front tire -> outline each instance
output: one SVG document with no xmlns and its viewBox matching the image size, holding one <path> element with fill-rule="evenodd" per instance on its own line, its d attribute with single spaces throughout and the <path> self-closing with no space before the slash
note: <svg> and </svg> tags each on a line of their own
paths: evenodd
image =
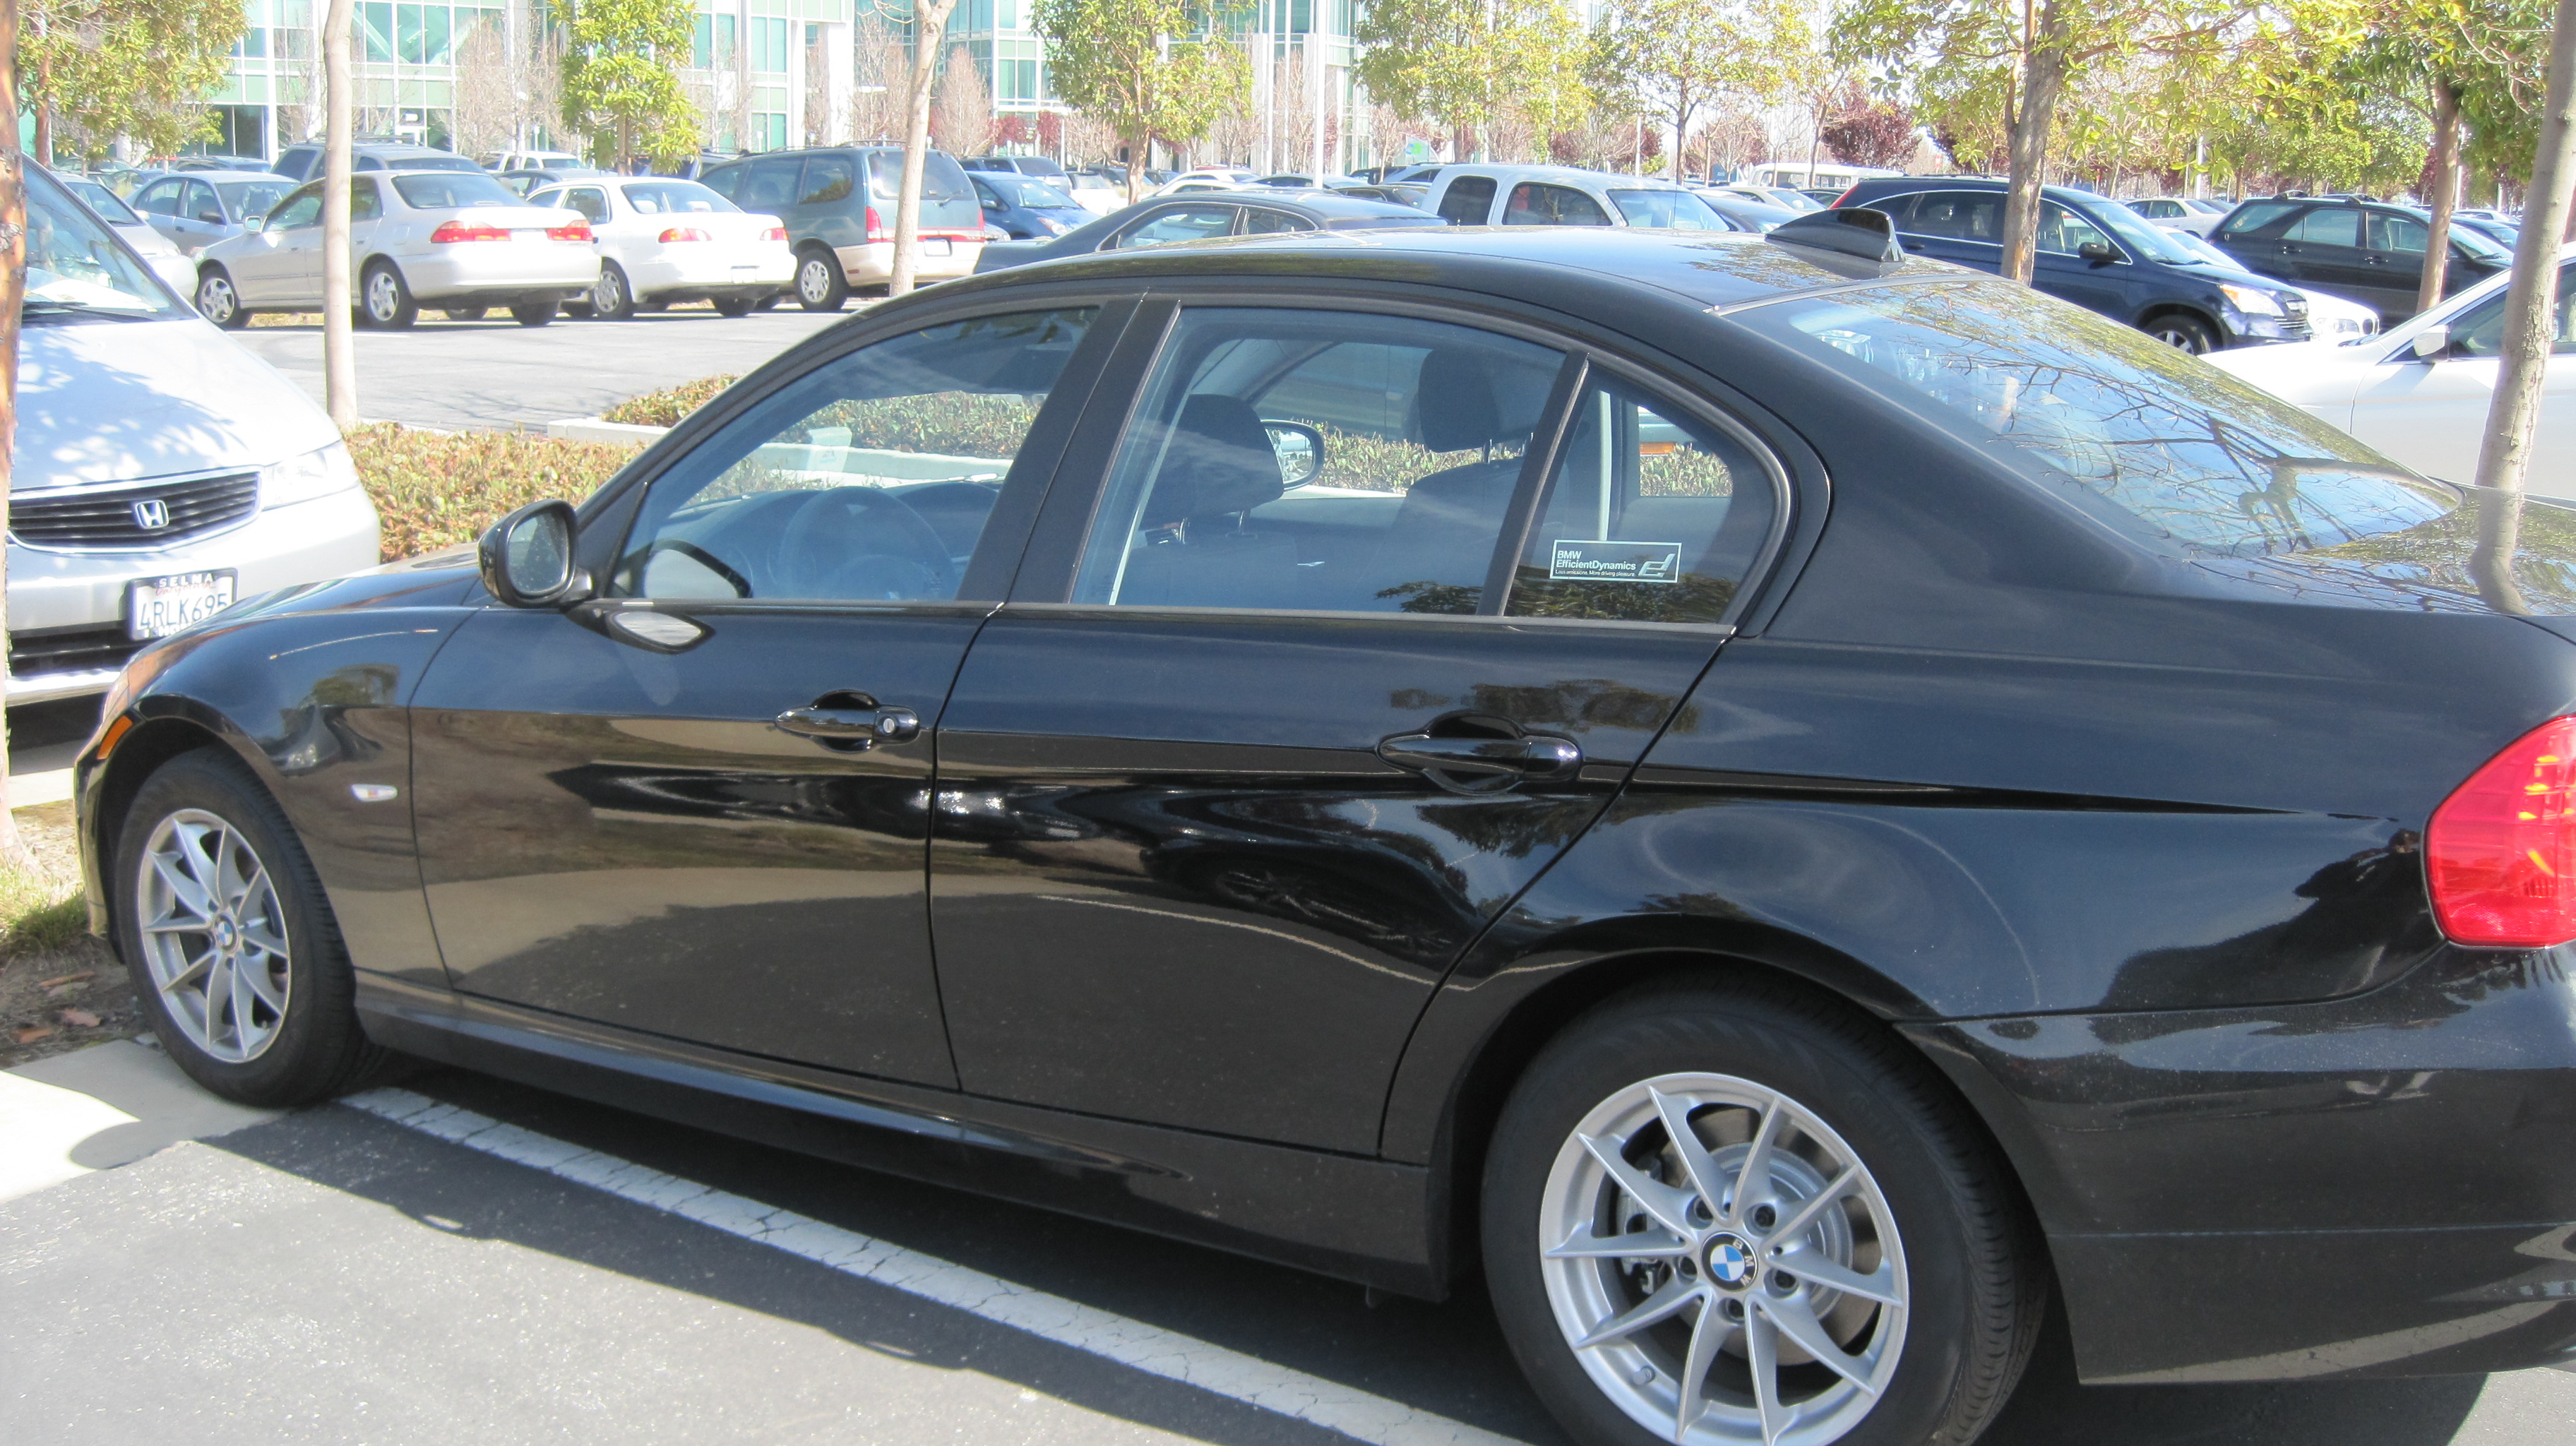
<svg viewBox="0 0 2576 1446">
<path fill-rule="evenodd" d="M 389 262 L 380 260 L 369 263 L 363 274 L 361 292 L 361 310 L 370 325 L 384 329 L 402 329 L 411 327 L 417 320 L 419 307 L 398 269 Z"/>
<path fill-rule="evenodd" d="M 799 305 L 808 311 L 836 312 L 842 309 L 850 292 L 846 276 L 836 257 L 829 250 L 808 250 L 800 256 L 795 283 Z"/>
<path fill-rule="evenodd" d="M 551 324 L 556 317 L 559 303 L 552 301 L 538 303 L 517 304 L 510 307 L 510 313 L 516 322 L 524 327 L 541 327 Z"/>
<path fill-rule="evenodd" d="M 2155 339 L 2191 355 L 2205 355 L 2220 348 L 2218 336 L 2209 325 L 2195 317 L 2179 313 L 2169 313 L 2150 319 L 2143 328 Z"/>
<path fill-rule="evenodd" d="M 212 747 L 175 757 L 141 784 L 116 840 L 114 935 L 144 1009 L 173 1061 L 210 1092 L 247 1104 L 275 1108 L 311 1103 L 344 1090 L 385 1056 L 364 1037 L 354 1010 L 354 976 L 314 869 L 284 816 L 245 765 Z"/>
<path fill-rule="evenodd" d="M 603 264 L 598 278 L 588 293 L 592 314 L 601 320 L 625 320 L 634 318 L 637 308 L 623 270 L 613 263 Z"/>
<path fill-rule="evenodd" d="M 1577 1439 L 1598 1446 L 1668 1443 L 1941 1443 L 1970 1441 L 2003 1406 L 2028 1357 L 2043 1310 L 2045 1274 L 1999 1160 L 1936 1074 L 1869 1022 L 1778 986 L 1743 984 L 1635 990 L 1592 1011 L 1549 1045 L 1516 1086 L 1492 1137 L 1481 1200 L 1488 1287 L 1516 1357 L 1540 1394 Z"/>
<path fill-rule="evenodd" d="M 223 329 L 240 329 L 247 326 L 251 314 L 241 307 L 238 295 L 228 274 L 219 266 L 210 266 L 203 271 L 192 302 L 203 317 Z"/>
</svg>

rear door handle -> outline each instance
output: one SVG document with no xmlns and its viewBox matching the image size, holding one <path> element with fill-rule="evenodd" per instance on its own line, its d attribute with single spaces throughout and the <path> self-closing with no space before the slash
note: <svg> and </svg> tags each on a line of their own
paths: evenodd
<svg viewBox="0 0 2576 1446">
<path fill-rule="evenodd" d="M 866 694 L 836 691 L 817 700 L 814 704 L 781 712 L 773 721 L 780 730 L 813 739 L 842 751 L 862 751 L 879 745 L 909 742 L 918 737 L 922 728 L 917 714 L 907 707 L 880 705 Z"/>
<path fill-rule="evenodd" d="M 1425 775 L 1450 791 L 1475 793 L 1504 791 L 1524 780 L 1548 781 L 1573 777 L 1583 761 L 1582 748 L 1571 739 L 1541 734 L 1510 736 L 1455 736 L 1424 732 L 1391 736 L 1380 741 L 1375 750 L 1384 761 Z"/>
</svg>

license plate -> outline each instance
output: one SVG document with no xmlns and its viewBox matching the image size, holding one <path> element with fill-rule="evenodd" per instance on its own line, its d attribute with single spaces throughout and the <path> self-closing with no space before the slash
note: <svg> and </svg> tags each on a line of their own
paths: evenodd
<svg viewBox="0 0 2576 1446">
<path fill-rule="evenodd" d="M 126 636 L 133 640 L 146 640 L 170 635 L 205 619 L 234 603 L 236 592 L 236 573 L 230 569 L 138 579 L 129 583 L 126 602 Z"/>
<path fill-rule="evenodd" d="M 513 242 L 522 243 L 545 243 L 549 238 L 544 228 L 521 228 L 512 230 L 511 234 Z"/>
<path fill-rule="evenodd" d="M 922 238 L 923 254 L 931 256 L 947 256 L 951 254 L 951 241 L 946 238 Z"/>
</svg>

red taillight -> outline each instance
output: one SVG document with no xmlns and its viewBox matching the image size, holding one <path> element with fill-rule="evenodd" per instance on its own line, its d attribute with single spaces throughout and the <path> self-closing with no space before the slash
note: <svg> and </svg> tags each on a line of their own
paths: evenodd
<svg viewBox="0 0 2576 1446">
<path fill-rule="evenodd" d="M 484 241 L 507 241 L 512 237 L 509 228 L 472 224 L 452 220 L 435 228 L 430 238 L 432 244 L 445 244 Z"/>
<path fill-rule="evenodd" d="M 673 227 L 665 229 L 658 237 L 659 243 L 704 242 L 711 239 L 706 232 L 692 227 Z"/>
<path fill-rule="evenodd" d="M 786 230 L 783 226 L 769 228 L 761 233 L 761 241 L 784 242 L 788 239 Z"/>
<path fill-rule="evenodd" d="M 2540 948 L 2576 940 L 2576 717 L 2561 717 L 2532 730 L 2482 766 L 2433 812 L 2425 840 L 2426 871 L 2437 922 L 2446 936 L 2459 944 L 2494 947 Z"/>
<path fill-rule="evenodd" d="M 547 235 L 550 240 L 588 243 L 594 239 L 594 235 L 586 220 L 576 220 L 566 225 L 547 228 Z"/>
<path fill-rule="evenodd" d="M 872 243 L 891 239 L 890 235 L 886 232 L 879 214 L 874 207 L 870 205 L 865 211 L 866 240 Z"/>
</svg>

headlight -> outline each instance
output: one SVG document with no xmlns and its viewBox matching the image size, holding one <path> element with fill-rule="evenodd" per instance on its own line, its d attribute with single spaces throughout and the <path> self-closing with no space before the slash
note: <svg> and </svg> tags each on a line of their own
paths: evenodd
<svg viewBox="0 0 2576 1446">
<path fill-rule="evenodd" d="M 2220 289 L 2230 302 L 2248 316 L 2280 317 L 2287 314 L 2275 294 L 2246 287 L 2223 283 Z"/>
<path fill-rule="evenodd" d="M 1073 229 L 1069 224 L 1050 218 L 1040 218 L 1038 224 L 1050 235 L 1061 235 Z"/>
<path fill-rule="evenodd" d="M 262 507 L 275 507 L 314 499 L 358 486 L 359 480 L 353 460 L 343 442 L 336 441 L 324 447 L 262 469 L 260 490 Z"/>
</svg>

